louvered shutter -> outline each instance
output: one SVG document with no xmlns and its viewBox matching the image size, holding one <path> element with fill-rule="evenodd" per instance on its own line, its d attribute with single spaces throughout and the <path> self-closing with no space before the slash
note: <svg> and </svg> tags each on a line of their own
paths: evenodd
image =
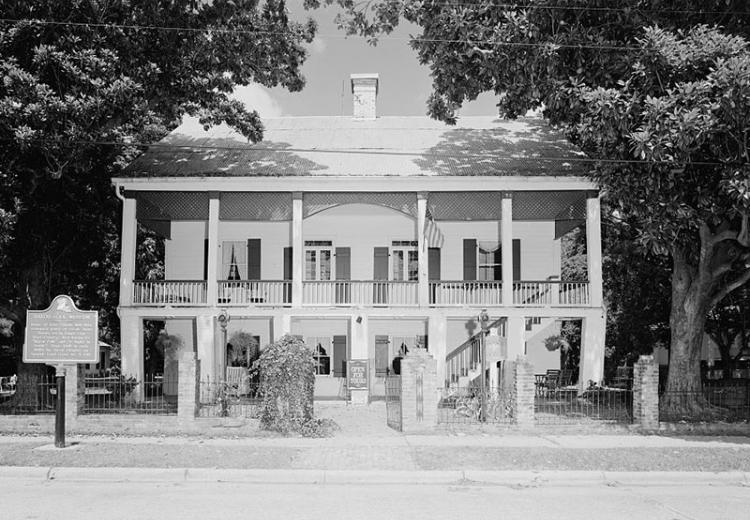
<svg viewBox="0 0 750 520">
<path fill-rule="evenodd" d="M 375 373 L 376 377 L 384 377 L 388 374 L 389 356 L 389 340 L 387 335 L 376 335 L 375 340 Z"/>
<path fill-rule="evenodd" d="M 347 336 L 343 335 L 338 336 L 333 336 L 333 377 L 347 377 Z"/>
<path fill-rule="evenodd" d="M 513 278 L 514 281 L 518 281 L 521 280 L 521 239 L 513 239 L 512 244 Z"/>
<path fill-rule="evenodd" d="M 261 280 L 261 239 L 248 239 L 247 244 L 248 265 L 247 280 Z"/>
<path fill-rule="evenodd" d="M 477 241 L 474 239 L 463 239 L 463 279 L 467 281 L 477 280 Z"/>
</svg>

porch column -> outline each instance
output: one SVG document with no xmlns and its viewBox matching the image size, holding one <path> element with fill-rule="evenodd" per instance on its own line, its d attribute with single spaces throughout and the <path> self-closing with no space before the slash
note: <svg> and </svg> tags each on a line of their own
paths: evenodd
<svg viewBox="0 0 750 520">
<path fill-rule="evenodd" d="M 519 357 L 525 359 L 525 318 L 522 316 L 509 316 L 506 320 L 506 360 L 503 364 L 503 368 L 502 381 L 498 384 L 509 391 L 513 388 L 515 379 L 516 361 Z"/>
<path fill-rule="evenodd" d="M 143 321 L 141 317 L 130 315 L 120 317 L 121 370 L 123 376 L 133 376 L 139 381 L 143 381 L 144 371 L 143 326 Z"/>
<path fill-rule="evenodd" d="M 603 301 L 601 230 L 600 201 L 598 192 L 590 192 L 587 196 L 586 232 L 587 248 L 587 266 L 589 283 L 590 305 L 596 307 L 602 307 Z"/>
<path fill-rule="evenodd" d="M 591 381 L 598 383 L 602 382 L 603 377 L 605 346 L 606 320 L 602 311 L 598 311 L 587 315 L 582 321 L 580 362 L 579 373 L 579 386 L 582 391 L 588 387 L 588 382 Z"/>
<path fill-rule="evenodd" d="M 369 360 L 369 336 L 368 317 L 363 314 L 353 314 L 350 319 L 351 340 L 350 355 L 352 360 L 364 360 Z M 350 392 L 351 396 L 351 404 L 368 404 L 369 398 L 369 389 L 352 389 Z M 370 371 L 374 370 L 372 364 L 368 362 L 368 368 Z M 368 377 L 368 380 L 373 380 Z"/>
<path fill-rule="evenodd" d="M 135 265 L 137 232 L 136 201 L 135 197 L 127 197 L 123 200 L 122 217 L 121 262 L 119 306 L 128 306 L 132 304 L 133 292 L 133 283 L 135 276 Z"/>
<path fill-rule="evenodd" d="M 417 235 L 418 257 L 418 302 L 420 306 L 425 307 L 429 305 L 428 255 L 427 242 L 425 232 L 427 201 L 427 192 L 419 192 L 417 195 Z"/>
<path fill-rule="evenodd" d="M 272 316 L 272 329 L 271 333 L 272 337 L 272 341 L 278 341 L 282 337 L 287 334 L 291 334 L 291 316 L 287 314 L 280 314 Z"/>
<path fill-rule="evenodd" d="M 218 192 L 211 192 L 209 195 L 209 207 L 208 230 L 207 234 L 208 242 L 207 269 L 207 303 L 211 306 L 216 306 L 218 302 L 218 283 L 217 279 L 218 267 L 218 257 L 219 217 L 220 201 Z M 203 366 L 205 367 L 205 361 Z"/>
<path fill-rule="evenodd" d="M 501 202 L 501 237 L 502 283 L 502 306 L 513 306 L 513 251 L 512 200 L 512 192 L 503 192 Z M 515 355 L 511 357 L 509 354 L 509 359 L 515 359 Z"/>
<path fill-rule="evenodd" d="M 302 229 L 303 225 L 303 196 L 302 192 L 293 192 L 292 203 L 293 216 L 292 229 L 292 253 L 293 257 L 292 266 L 292 307 L 301 307 L 303 300 L 303 284 L 304 262 L 304 256 L 303 252 L 304 246 Z"/>
<path fill-rule="evenodd" d="M 437 383 L 439 387 L 443 387 L 445 383 L 447 340 L 447 319 L 445 315 L 435 315 L 428 318 L 428 349 L 437 362 Z"/>
</svg>

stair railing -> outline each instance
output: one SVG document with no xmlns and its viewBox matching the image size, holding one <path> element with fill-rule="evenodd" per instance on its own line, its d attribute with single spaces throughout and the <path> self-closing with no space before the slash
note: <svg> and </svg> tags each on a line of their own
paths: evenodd
<svg viewBox="0 0 750 520">
<path fill-rule="evenodd" d="M 451 352 L 446 357 L 446 366 L 445 383 L 446 387 L 457 386 L 461 377 L 468 377 L 472 371 L 478 370 L 481 362 L 481 334 L 489 335 L 489 330 L 497 328 L 500 336 L 505 338 L 506 332 L 506 318 L 499 318 L 488 326 L 486 331 L 479 331 Z"/>
</svg>

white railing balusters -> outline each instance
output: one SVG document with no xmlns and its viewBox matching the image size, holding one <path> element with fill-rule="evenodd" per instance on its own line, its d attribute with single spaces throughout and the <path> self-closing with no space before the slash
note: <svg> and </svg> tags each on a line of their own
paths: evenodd
<svg viewBox="0 0 750 520">
<path fill-rule="evenodd" d="M 191 305 L 206 305 L 206 281 L 184 280 L 159 280 L 157 281 L 133 281 L 133 304 L 138 305 Z"/>
</svg>

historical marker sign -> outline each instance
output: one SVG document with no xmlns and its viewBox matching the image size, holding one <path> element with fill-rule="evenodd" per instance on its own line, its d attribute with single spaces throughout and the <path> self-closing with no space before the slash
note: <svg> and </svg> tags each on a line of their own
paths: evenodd
<svg viewBox="0 0 750 520">
<path fill-rule="evenodd" d="M 27 311 L 26 333 L 23 351 L 23 362 L 28 363 L 65 364 L 90 363 L 98 363 L 98 311 L 85 311 L 77 309 L 70 296 L 60 295 L 55 298 L 46 310 L 39 311 L 31 310 Z"/>
<path fill-rule="evenodd" d="M 350 390 L 366 389 L 368 388 L 367 365 L 367 360 L 349 360 L 349 379 L 348 384 Z"/>
</svg>

